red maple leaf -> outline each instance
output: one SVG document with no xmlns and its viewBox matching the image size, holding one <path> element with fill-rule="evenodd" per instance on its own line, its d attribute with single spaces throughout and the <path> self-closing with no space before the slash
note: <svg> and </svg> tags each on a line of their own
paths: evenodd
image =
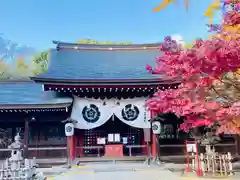
<svg viewBox="0 0 240 180">
<path fill-rule="evenodd" d="M 227 12 L 225 15 L 223 23 L 215 30 L 223 36 L 209 40 L 196 40 L 196 41 L 192 48 L 184 50 L 179 48 L 176 42 L 172 40 L 169 36 L 165 38 L 164 42 L 159 46 L 163 56 L 157 57 L 156 64 L 154 68 L 148 65 L 146 68 L 148 72 L 155 74 L 163 74 L 172 78 L 181 77 L 182 83 L 178 89 L 166 90 L 164 91 L 160 90 L 154 94 L 154 96 L 147 101 L 148 108 L 156 114 L 161 113 L 174 112 L 176 115 L 185 117 L 184 122 L 180 128 L 185 131 L 188 131 L 192 128 L 203 126 L 211 126 L 217 122 L 219 126 L 217 133 L 227 132 L 240 133 L 240 125 L 237 126 L 236 119 L 240 119 L 240 102 L 237 98 L 234 103 L 226 100 L 228 102 L 227 107 L 221 105 L 224 102 L 218 102 L 213 98 L 208 99 L 209 92 L 212 88 L 213 83 L 215 79 L 219 79 L 225 72 L 235 72 L 240 66 L 240 36 L 238 35 L 230 34 L 230 40 L 222 37 L 229 33 L 225 31 L 223 27 L 231 25 L 240 25 L 240 13 L 235 10 Z"/>
</svg>

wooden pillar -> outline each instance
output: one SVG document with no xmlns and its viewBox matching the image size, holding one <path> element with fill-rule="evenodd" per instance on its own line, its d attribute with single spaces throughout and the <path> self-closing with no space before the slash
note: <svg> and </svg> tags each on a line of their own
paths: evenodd
<svg viewBox="0 0 240 180">
<path fill-rule="evenodd" d="M 68 136 L 67 138 L 67 142 L 68 148 L 67 146 L 68 150 L 68 154 L 71 161 L 73 161 L 76 157 L 76 137 L 74 136 Z"/>
<path fill-rule="evenodd" d="M 75 160 L 77 153 L 77 152 L 76 149 L 77 151 L 76 147 L 77 143 L 77 139 L 75 135 L 73 138 L 73 155 Z"/>
<path fill-rule="evenodd" d="M 29 122 L 31 122 L 27 119 L 25 119 L 24 134 L 24 156 L 27 157 L 28 155 L 27 156 L 28 152 L 28 148 L 29 136 Z"/>
<path fill-rule="evenodd" d="M 141 150 L 142 154 L 144 155 L 148 155 L 148 151 L 147 147 L 148 149 L 147 144 L 148 146 L 147 141 L 146 143 L 143 135 L 141 142 L 141 145 L 146 145 L 146 147 L 142 147 Z"/>
<path fill-rule="evenodd" d="M 77 146 L 82 148 L 78 148 L 77 155 L 79 155 L 81 157 L 85 156 L 84 155 L 84 148 L 83 150 L 84 144 L 84 135 L 81 134 L 77 137 L 78 139 L 77 138 L 78 142 L 77 144 L 79 145 Z"/>
<path fill-rule="evenodd" d="M 240 136 L 238 135 L 237 134 L 235 138 L 236 144 L 236 155 L 239 156 L 240 154 Z"/>
<path fill-rule="evenodd" d="M 152 131 L 151 129 L 152 144 L 151 148 L 153 160 L 154 158 L 155 160 L 158 154 L 159 157 L 160 153 L 160 149 L 159 145 L 160 147 L 159 141 L 157 135 L 152 132 Z M 156 113 L 155 112 L 151 112 L 151 119 L 155 117 L 156 115 Z"/>
<path fill-rule="evenodd" d="M 151 147 L 153 160 L 154 159 L 157 157 L 157 148 L 156 135 L 151 132 L 152 136 L 152 146 Z"/>
</svg>

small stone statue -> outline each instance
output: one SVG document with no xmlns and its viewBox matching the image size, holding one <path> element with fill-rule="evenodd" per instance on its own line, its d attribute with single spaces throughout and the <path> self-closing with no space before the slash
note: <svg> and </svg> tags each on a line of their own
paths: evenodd
<svg viewBox="0 0 240 180">
<path fill-rule="evenodd" d="M 22 153 L 23 147 L 24 149 L 24 144 L 23 144 L 20 136 L 18 132 L 17 134 L 14 138 L 14 142 L 7 148 L 10 149 L 11 149 L 11 157 L 8 159 L 11 161 L 19 161 L 23 160 Z"/>
</svg>

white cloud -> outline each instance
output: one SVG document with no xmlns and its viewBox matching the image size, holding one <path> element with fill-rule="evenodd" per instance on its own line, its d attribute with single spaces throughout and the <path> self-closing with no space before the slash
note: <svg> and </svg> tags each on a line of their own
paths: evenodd
<svg viewBox="0 0 240 180">
<path fill-rule="evenodd" d="M 177 34 L 176 35 L 172 35 L 171 38 L 177 42 L 177 43 L 182 45 L 183 46 L 186 44 L 182 36 Z"/>
</svg>

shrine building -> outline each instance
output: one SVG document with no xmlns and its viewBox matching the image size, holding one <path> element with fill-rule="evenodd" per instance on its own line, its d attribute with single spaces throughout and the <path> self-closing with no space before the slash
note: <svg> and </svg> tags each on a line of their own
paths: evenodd
<svg viewBox="0 0 240 180">
<path fill-rule="evenodd" d="M 159 44 L 108 45 L 80 44 L 66 43 L 55 41 L 56 49 L 51 49 L 50 54 L 48 72 L 37 77 L 31 77 L 32 82 L 13 83 L 9 82 L 1 83 L 0 94 L 0 127 L 6 130 L 9 138 L 12 138 L 16 132 L 21 132 L 29 151 L 32 156 L 47 157 L 53 157 L 66 156 L 66 151 L 67 145 L 70 150 L 70 156 L 72 160 L 78 157 L 98 156 L 111 157 L 134 156 L 141 156 L 148 155 L 147 148 L 148 141 L 150 143 L 152 156 L 156 156 L 156 146 L 155 135 L 152 133 L 150 120 L 153 114 L 147 110 L 146 101 L 155 91 L 174 88 L 178 88 L 179 81 L 172 80 L 163 76 L 150 74 L 145 70 L 146 64 L 155 65 L 156 61 L 156 57 L 160 55 L 159 48 Z M 160 154 L 166 155 L 171 154 L 184 155 L 184 141 L 188 138 L 187 134 L 178 131 L 178 126 L 175 116 L 170 114 L 167 118 L 166 124 L 164 124 L 160 142 Z M 65 133 L 64 124 L 69 121 L 74 123 L 74 136 L 65 137 Z"/>
</svg>

